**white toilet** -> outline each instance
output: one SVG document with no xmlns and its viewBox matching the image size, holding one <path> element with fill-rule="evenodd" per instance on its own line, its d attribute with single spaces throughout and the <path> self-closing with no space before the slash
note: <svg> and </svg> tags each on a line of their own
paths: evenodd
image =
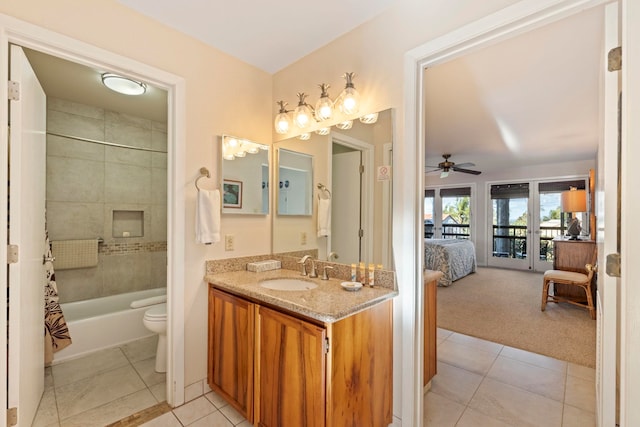
<svg viewBox="0 0 640 427">
<path fill-rule="evenodd" d="M 154 305 L 144 312 L 143 323 L 146 328 L 151 331 L 158 334 L 158 339 L 156 355 L 155 370 L 157 372 L 162 373 L 166 372 L 167 359 L 166 350 L 167 311 L 166 303 Z"/>
</svg>

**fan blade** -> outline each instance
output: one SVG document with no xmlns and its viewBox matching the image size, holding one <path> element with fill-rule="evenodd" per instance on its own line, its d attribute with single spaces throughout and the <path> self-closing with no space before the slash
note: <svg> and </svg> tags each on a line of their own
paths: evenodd
<svg viewBox="0 0 640 427">
<path fill-rule="evenodd" d="M 459 172 L 471 174 L 476 175 L 478 175 L 482 173 L 479 171 L 472 170 L 456 167 L 458 166 L 454 166 L 453 169 L 454 171 Z"/>
<path fill-rule="evenodd" d="M 425 173 L 428 173 L 437 172 L 441 170 L 440 168 L 434 168 L 436 169 L 426 170 L 425 169 Z"/>
<path fill-rule="evenodd" d="M 457 164 L 456 162 L 455 167 L 464 168 L 470 167 L 474 167 L 476 166 L 475 164 L 470 162 L 466 162 L 466 163 Z"/>
<path fill-rule="evenodd" d="M 449 171 L 445 171 L 443 170 L 440 175 L 441 180 L 443 178 L 444 178 L 448 177 L 449 173 Z"/>
</svg>

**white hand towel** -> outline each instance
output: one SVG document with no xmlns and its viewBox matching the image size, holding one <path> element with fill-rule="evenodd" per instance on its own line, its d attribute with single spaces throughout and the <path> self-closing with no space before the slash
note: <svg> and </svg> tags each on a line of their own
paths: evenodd
<svg viewBox="0 0 640 427">
<path fill-rule="evenodd" d="M 318 204 L 318 212 L 317 237 L 330 236 L 331 232 L 331 199 L 319 199 Z"/>
<path fill-rule="evenodd" d="M 220 194 L 219 190 L 208 191 L 206 190 L 198 190 L 196 212 L 196 225 L 195 227 L 197 243 L 208 244 L 220 242 Z"/>
</svg>

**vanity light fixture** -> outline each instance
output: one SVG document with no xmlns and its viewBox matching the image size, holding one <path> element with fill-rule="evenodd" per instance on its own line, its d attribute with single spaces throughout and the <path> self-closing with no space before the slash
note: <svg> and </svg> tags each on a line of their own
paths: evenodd
<svg viewBox="0 0 640 427">
<path fill-rule="evenodd" d="M 330 99 L 327 91 L 330 86 L 329 84 L 323 84 L 325 83 L 319 85 L 321 92 L 321 96 L 316 104 L 315 111 L 315 117 L 318 122 L 322 122 L 331 118 L 333 114 L 333 101 Z"/>
<path fill-rule="evenodd" d="M 146 91 L 146 86 L 144 83 L 122 76 L 112 73 L 103 73 L 101 76 L 103 84 L 108 88 L 116 92 L 127 95 L 143 95 Z"/>
<path fill-rule="evenodd" d="M 277 103 L 280 108 L 279 112 L 275 118 L 275 127 L 276 133 L 281 134 L 286 134 L 291 127 L 292 121 L 288 114 L 289 110 L 286 110 L 287 102 L 283 101 L 278 101 Z"/>
<path fill-rule="evenodd" d="M 299 99 L 298 105 L 294 111 L 293 116 L 293 120 L 296 125 L 301 129 L 306 129 L 311 123 L 313 117 L 313 113 L 310 106 L 306 102 L 306 98 L 308 95 L 300 91 L 297 95 Z"/>
<path fill-rule="evenodd" d="M 255 154 L 262 150 L 267 150 L 268 146 L 261 144 L 227 135 L 222 135 L 222 158 L 225 160 L 233 160 L 236 158 L 240 158 L 244 157 L 248 154 Z"/>
<path fill-rule="evenodd" d="M 307 94 L 302 92 L 297 93 L 298 99 L 298 104 L 294 110 L 286 110 L 287 102 L 281 100 L 276 103 L 279 105 L 279 111 L 275 118 L 274 123 L 276 133 L 281 134 L 285 134 L 289 132 L 293 124 L 298 128 L 302 130 L 306 129 L 311 126 L 314 122 L 319 123 L 333 118 L 336 112 L 340 113 L 344 116 L 352 116 L 358 112 L 360 107 L 360 96 L 354 86 L 353 81 L 356 73 L 350 72 L 343 75 L 346 81 L 345 88 L 335 101 L 332 101 L 328 94 L 329 84 L 323 83 L 319 85 L 321 92 L 320 98 L 316 103 L 314 108 L 306 102 Z M 374 123 L 375 121 L 369 122 L 362 123 Z M 291 117 L 289 113 L 293 113 Z"/>
<path fill-rule="evenodd" d="M 297 137 L 301 140 L 306 141 L 310 139 L 311 137 L 311 133 L 307 132 L 301 134 Z"/>
<path fill-rule="evenodd" d="M 347 120 L 336 124 L 337 129 L 346 130 L 351 129 L 353 125 L 353 121 L 351 120 Z"/>
<path fill-rule="evenodd" d="M 368 124 L 373 124 L 377 122 L 378 117 L 378 113 L 377 112 L 375 113 L 367 114 L 363 116 L 360 117 L 359 120 L 361 123 Z"/>
<path fill-rule="evenodd" d="M 342 76 L 346 79 L 346 84 L 345 88 L 339 97 L 339 107 L 341 111 L 345 114 L 350 115 L 355 114 L 359 111 L 360 103 L 360 96 L 354 87 L 353 80 L 356 74 L 352 72 L 350 73 L 346 73 Z"/>
<path fill-rule="evenodd" d="M 330 127 L 324 127 L 319 129 L 318 128 L 315 132 L 319 135 L 323 135 L 321 136 L 328 135 L 330 132 Z"/>
</svg>

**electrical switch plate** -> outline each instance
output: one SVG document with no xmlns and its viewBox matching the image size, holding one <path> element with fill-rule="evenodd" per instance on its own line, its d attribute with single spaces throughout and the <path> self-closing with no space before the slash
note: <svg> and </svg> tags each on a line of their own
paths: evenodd
<svg viewBox="0 0 640 427">
<path fill-rule="evenodd" d="M 300 244 L 302 245 L 306 245 L 307 243 L 307 233 L 305 232 L 301 232 L 300 237 Z"/>
<path fill-rule="evenodd" d="M 225 235 L 225 251 L 233 251 L 234 249 L 234 235 L 230 234 L 226 234 L 228 235 Z"/>
</svg>

